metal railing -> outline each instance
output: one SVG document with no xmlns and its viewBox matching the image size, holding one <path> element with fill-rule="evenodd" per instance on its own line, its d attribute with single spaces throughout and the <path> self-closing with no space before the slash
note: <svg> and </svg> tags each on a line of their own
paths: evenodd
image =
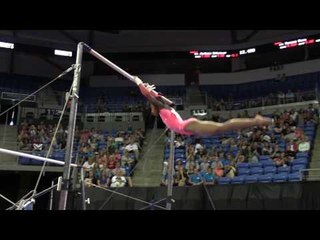
<svg viewBox="0 0 320 240">
<path fill-rule="evenodd" d="M 300 180 L 303 181 L 313 181 L 320 180 L 320 168 L 311 168 L 307 169 L 301 169 L 300 172 L 301 176 L 300 174 Z"/>
</svg>

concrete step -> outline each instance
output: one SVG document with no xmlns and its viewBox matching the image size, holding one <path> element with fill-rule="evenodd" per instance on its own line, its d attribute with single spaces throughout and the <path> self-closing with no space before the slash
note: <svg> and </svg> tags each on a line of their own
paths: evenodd
<svg viewBox="0 0 320 240">
<path fill-rule="evenodd" d="M 320 168 L 320 162 L 319 161 L 317 162 L 311 162 L 310 164 L 310 168 Z"/>
<path fill-rule="evenodd" d="M 144 145 L 141 154 L 142 157 L 136 170 L 133 179 L 133 186 L 159 186 L 162 167 L 162 163 L 164 144 L 165 144 L 163 140 L 164 136 L 164 129 L 157 129 L 155 130 L 151 130 L 146 133 L 146 138 L 147 144 Z"/>
<path fill-rule="evenodd" d="M 313 149 L 312 154 L 312 158 L 310 164 L 310 168 L 319 168 L 320 166 L 320 130 L 319 132 L 317 128 L 316 131 L 316 135 L 314 141 Z"/>
</svg>

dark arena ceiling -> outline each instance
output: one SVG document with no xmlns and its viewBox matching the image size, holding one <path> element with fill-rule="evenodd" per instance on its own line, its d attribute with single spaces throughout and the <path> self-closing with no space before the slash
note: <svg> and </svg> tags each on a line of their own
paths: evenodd
<svg viewBox="0 0 320 240">
<path fill-rule="evenodd" d="M 189 50 L 211 51 L 236 50 L 268 44 L 272 45 L 275 41 L 285 41 L 320 34 L 320 30 L 0 30 L 0 41 L 5 41 L 24 45 L 18 49 L 22 51 L 33 47 L 44 48 L 54 48 L 75 51 L 78 42 L 85 42 L 99 52 L 128 69 L 136 73 L 177 73 L 184 72 L 188 69 L 196 67 L 200 68 L 202 72 L 231 72 L 232 59 L 195 59 L 190 55 Z M 268 66 L 275 62 L 285 63 L 297 61 L 303 57 L 304 52 L 303 48 L 289 50 L 286 54 L 275 52 L 267 52 L 249 55 L 241 58 L 246 60 L 247 69 L 251 69 Z M 95 67 L 95 74 L 112 74 L 106 68 L 97 63 Z M 314 49 L 314 54 L 314 58 L 320 57 L 320 50 Z"/>
</svg>

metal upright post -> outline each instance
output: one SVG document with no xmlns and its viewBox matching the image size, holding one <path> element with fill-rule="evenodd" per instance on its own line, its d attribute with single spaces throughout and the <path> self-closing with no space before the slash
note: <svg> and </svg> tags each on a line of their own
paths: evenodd
<svg viewBox="0 0 320 240">
<path fill-rule="evenodd" d="M 174 145 L 175 135 L 174 131 L 171 130 L 170 145 L 170 155 L 168 163 L 168 177 L 167 196 L 167 202 L 166 206 L 167 210 L 171 210 L 172 204 L 173 183 L 174 171 L 174 163 L 175 147 Z"/>
<path fill-rule="evenodd" d="M 80 169 L 81 173 L 81 189 L 82 205 L 82 210 L 86 210 L 86 204 L 85 189 L 85 182 L 84 169 L 82 168 Z"/>
<path fill-rule="evenodd" d="M 52 188 L 50 195 L 49 210 L 52 210 L 53 208 L 53 190 Z M 54 185 L 54 181 L 51 182 L 51 187 L 55 186 Z"/>
<path fill-rule="evenodd" d="M 67 144 L 66 149 L 65 163 L 62 180 L 62 187 L 60 195 L 59 210 L 66 210 L 67 198 L 69 189 L 70 173 L 70 167 L 72 156 L 73 144 L 77 113 L 78 101 L 79 89 L 81 73 L 81 68 L 83 51 L 83 47 L 84 43 L 80 42 L 77 47 L 76 65 L 75 66 L 73 83 L 72 90 L 71 98 L 72 100 L 70 110 L 68 130 Z"/>
</svg>

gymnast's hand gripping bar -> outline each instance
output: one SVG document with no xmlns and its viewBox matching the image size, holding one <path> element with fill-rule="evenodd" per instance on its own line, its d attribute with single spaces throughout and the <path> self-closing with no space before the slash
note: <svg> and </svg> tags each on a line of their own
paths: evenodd
<svg viewBox="0 0 320 240">
<path fill-rule="evenodd" d="M 85 43 L 82 43 L 85 50 L 89 52 L 90 54 L 98 59 L 116 71 L 127 78 L 131 81 L 138 85 L 139 85 L 137 79 L 139 79 L 135 76 L 133 76 L 116 65 L 104 57 Z M 161 95 L 158 95 L 169 105 L 174 105 L 174 103 L 172 101 Z M 157 96 L 158 94 L 156 91 L 152 90 Z M 140 82 L 142 81 L 139 78 Z"/>
</svg>

